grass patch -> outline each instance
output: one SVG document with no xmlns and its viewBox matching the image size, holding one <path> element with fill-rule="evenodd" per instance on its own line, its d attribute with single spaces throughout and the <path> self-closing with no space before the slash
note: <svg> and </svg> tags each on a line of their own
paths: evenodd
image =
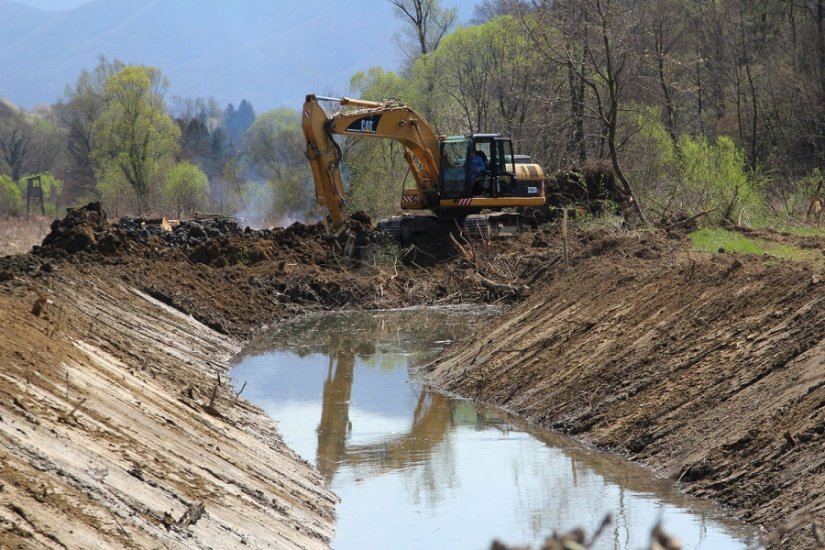
<svg viewBox="0 0 825 550">
<path fill-rule="evenodd" d="M 786 233 L 797 236 L 804 237 L 825 237 L 825 228 L 805 227 L 785 227 L 781 229 L 781 233 Z"/>
<path fill-rule="evenodd" d="M 740 233 L 718 228 L 704 228 L 693 232 L 690 236 L 696 251 L 705 252 L 719 252 L 721 248 L 725 252 L 749 255 L 768 256 L 780 259 L 805 262 L 822 261 L 822 254 L 819 250 L 805 249 L 792 245 L 751 238 Z"/>
</svg>

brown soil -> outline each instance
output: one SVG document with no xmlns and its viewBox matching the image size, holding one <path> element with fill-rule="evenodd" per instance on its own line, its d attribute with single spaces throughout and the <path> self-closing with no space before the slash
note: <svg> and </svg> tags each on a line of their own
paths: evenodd
<svg viewBox="0 0 825 550">
<path fill-rule="evenodd" d="M 597 446 L 621 453 L 684 485 L 693 494 L 717 500 L 748 521 L 774 529 L 789 520 L 797 525 L 777 546 L 787 548 L 817 548 L 810 520 L 794 522 L 810 514 L 821 526 L 825 521 L 825 285 L 820 268 L 759 258 L 691 253 L 687 242 L 646 232 L 582 238 L 567 269 L 558 268 L 527 301 L 513 308 L 496 328 L 468 344 L 453 347 L 444 358 L 426 368 L 428 378 L 441 388 L 500 405 L 540 425 L 574 435 Z"/>
<path fill-rule="evenodd" d="M 502 405 L 532 420 L 627 455 L 684 484 L 689 491 L 721 501 L 752 522 L 773 527 L 806 511 L 825 520 L 824 466 L 825 434 L 825 289 L 816 268 L 759 259 L 691 253 L 683 236 L 651 232 L 598 231 L 571 235 L 569 268 L 565 267 L 558 228 L 551 225 L 511 240 L 442 245 L 450 253 L 426 269 L 410 262 L 363 225 L 358 227 L 358 260 L 342 261 L 333 255 L 320 227 L 297 225 L 284 230 L 246 231 L 223 222 L 192 224 L 169 233 L 127 222 L 112 226 L 93 208 L 70 214 L 36 253 L 0 258 L 0 360 L 0 437 L 3 451 L 0 466 L 0 547 L 234 547 L 239 546 L 326 547 L 334 529 L 334 501 L 316 471 L 283 446 L 272 422 L 219 378 L 242 340 L 261 327 L 310 309 L 375 308 L 474 302 L 517 303 L 500 325 L 472 342 L 456 346 L 429 372 L 430 379 L 448 390 Z M 814 547 L 808 529 L 793 530 L 788 548 Z"/>
<path fill-rule="evenodd" d="M 456 261 L 425 269 L 403 266 L 399 257 L 362 255 L 360 260 L 343 261 L 334 257 L 320 227 L 295 225 L 282 231 L 247 231 L 230 227 L 211 239 L 200 235 L 200 225 L 174 235 L 140 231 L 132 221 L 111 226 L 96 206 L 90 205 L 53 225 L 53 231 L 33 254 L 0 257 L 0 362 L 0 548 L 234 547 L 327 548 L 334 530 L 334 499 L 316 470 L 283 445 L 273 422 L 258 408 L 237 397 L 224 376 L 229 359 L 255 329 L 309 309 L 398 307 L 408 305 L 515 299 L 517 291 L 491 291 L 476 283 Z"/>
</svg>

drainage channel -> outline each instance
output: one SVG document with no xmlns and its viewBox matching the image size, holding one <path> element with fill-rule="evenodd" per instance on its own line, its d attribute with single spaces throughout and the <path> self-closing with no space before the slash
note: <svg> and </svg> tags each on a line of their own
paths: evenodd
<svg viewBox="0 0 825 550">
<path fill-rule="evenodd" d="M 502 412 L 431 391 L 409 377 L 409 366 L 433 358 L 444 346 L 466 334 L 473 324 L 490 321 L 491 310 L 450 308 L 310 315 L 292 321 L 256 339 L 236 360 L 231 375 L 236 388 L 246 385 L 243 396 L 265 409 L 276 420 L 287 444 L 316 466 L 341 499 L 333 548 L 339 550 L 373 548 L 436 548 L 487 549 L 495 537 L 509 544 L 539 545 L 552 531 L 582 527 L 591 533 L 609 512 L 614 521 L 593 547 L 603 549 L 636 549 L 648 547 L 652 525 L 661 520 L 667 532 L 681 539 L 684 549 L 743 549 L 755 539 L 754 531 L 706 502 L 681 494 L 672 484 L 618 457 L 593 450 L 555 433 L 538 430 Z"/>
</svg>

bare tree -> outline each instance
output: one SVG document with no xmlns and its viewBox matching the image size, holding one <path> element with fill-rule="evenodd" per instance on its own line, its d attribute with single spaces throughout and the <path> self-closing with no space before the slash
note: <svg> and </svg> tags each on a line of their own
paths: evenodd
<svg viewBox="0 0 825 550">
<path fill-rule="evenodd" d="M 476 24 L 488 22 L 497 17 L 505 15 L 513 15 L 522 13 L 530 7 L 527 4 L 526 0 L 483 0 L 475 6 L 472 22 Z"/>
<path fill-rule="evenodd" d="M 425 55 L 435 50 L 444 36 L 454 28 L 457 21 L 457 12 L 456 8 L 446 9 L 441 6 L 439 0 L 388 0 L 394 7 L 397 17 L 408 25 L 405 32 L 411 39 L 410 43 L 400 45 L 402 50 L 412 62 L 421 55 Z"/>
</svg>

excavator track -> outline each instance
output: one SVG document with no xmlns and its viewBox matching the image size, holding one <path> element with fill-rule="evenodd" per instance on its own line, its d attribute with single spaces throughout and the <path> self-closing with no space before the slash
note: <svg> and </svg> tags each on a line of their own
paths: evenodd
<svg viewBox="0 0 825 550">
<path fill-rule="evenodd" d="M 449 233 L 459 234 L 467 239 L 480 240 L 488 240 L 505 237 L 517 234 L 527 226 L 534 226 L 534 221 L 516 213 L 500 213 L 498 214 L 476 214 L 463 217 L 411 216 L 398 216 L 381 221 L 376 225 L 379 230 L 389 235 L 403 246 L 408 246 L 415 243 L 418 237 L 422 235 L 442 234 L 446 236 Z"/>
</svg>

